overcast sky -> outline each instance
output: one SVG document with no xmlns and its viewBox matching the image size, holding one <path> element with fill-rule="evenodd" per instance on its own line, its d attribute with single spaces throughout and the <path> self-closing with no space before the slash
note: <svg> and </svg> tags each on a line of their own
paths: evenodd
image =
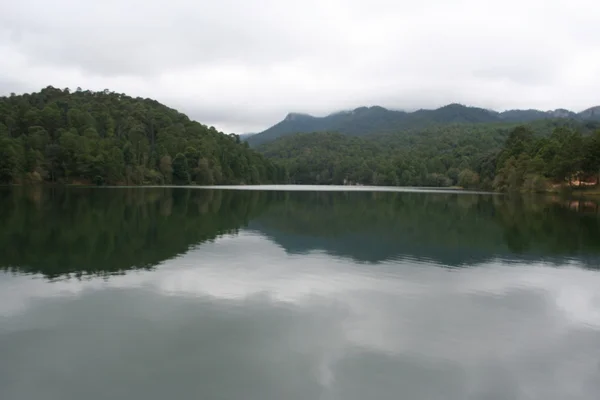
<svg viewBox="0 0 600 400">
<path fill-rule="evenodd" d="M 135 96 L 152 97 L 222 131 L 238 133 L 260 131 L 282 119 L 290 111 L 322 115 L 367 104 L 399 109 L 433 108 L 453 102 L 496 109 L 527 108 L 552 109 L 562 107 L 579 111 L 600 103 L 600 6 L 597 0 L 425 0 L 417 1 L 391 0 L 55 0 L 0 1 L 0 95 L 36 91 L 46 86 L 101 90 L 106 88 Z"/>
</svg>

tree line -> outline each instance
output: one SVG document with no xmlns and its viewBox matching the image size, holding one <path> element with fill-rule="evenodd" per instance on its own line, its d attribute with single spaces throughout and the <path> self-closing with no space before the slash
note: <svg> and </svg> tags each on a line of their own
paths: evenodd
<svg viewBox="0 0 600 400">
<path fill-rule="evenodd" d="M 298 134 L 282 137 L 252 150 L 238 135 L 221 133 L 151 99 L 135 98 L 105 90 L 97 92 L 54 88 L 50 86 L 37 93 L 0 97 L 0 183 L 37 183 L 41 182 L 134 185 L 180 184 L 251 184 L 274 183 L 311 184 L 346 184 L 444 187 L 454 186 L 501 191 L 543 191 L 558 186 L 574 186 L 582 181 L 597 182 L 600 169 L 600 122 L 565 119 L 544 119 L 521 125 L 514 123 L 446 123 L 395 132 L 355 136 L 332 132 Z"/>
<path fill-rule="evenodd" d="M 106 90 L 97 92 L 78 89 L 74 92 L 49 86 L 37 93 L 0 97 L 0 183 L 30 183 L 43 182 L 117 184 L 249 184 L 282 182 L 286 176 L 284 170 L 251 149 L 234 134 L 227 135 L 190 119 L 186 116 L 151 99 L 135 98 Z"/>
<path fill-rule="evenodd" d="M 597 183 L 600 172 L 600 131 L 597 124 L 565 120 L 544 120 L 525 125 L 509 124 L 451 124 L 392 134 L 357 137 L 334 133 L 320 133 L 298 134 L 278 139 L 257 148 L 268 158 L 285 167 L 291 183 L 306 184 L 344 184 L 447 187 L 454 186 L 477 189 L 505 191 L 546 191 L 555 185 L 572 186 L 582 181 Z"/>
<path fill-rule="evenodd" d="M 556 128 L 550 135 L 542 137 L 536 137 L 532 131 L 524 126 L 512 130 L 505 145 L 498 154 L 496 174 L 494 181 L 494 189 L 502 191 L 514 191 L 518 190 L 532 192 L 546 191 L 550 185 L 579 186 L 583 183 L 600 183 L 600 129 L 591 135 L 584 136 L 580 132 L 566 128 Z"/>
</svg>

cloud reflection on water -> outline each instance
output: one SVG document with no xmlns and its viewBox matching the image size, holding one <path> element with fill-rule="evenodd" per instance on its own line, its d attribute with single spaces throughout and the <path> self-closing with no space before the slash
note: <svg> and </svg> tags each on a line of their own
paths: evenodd
<svg viewBox="0 0 600 400">
<path fill-rule="evenodd" d="M 388 385 L 403 383 L 407 394 L 435 396 L 441 392 L 424 390 L 423 382 L 407 382 L 405 377 L 422 369 L 421 376 L 430 378 L 432 387 L 452 386 L 447 398 L 498 398 L 492 394 L 503 393 L 506 398 L 582 399 L 600 388 L 597 381 L 600 350 L 600 273 L 573 265 L 560 268 L 543 264 L 507 264 L 499 260 L 457 269 L 406 259 L 366 265 L 316 252 L 305 255 L 291 255 L 262 236 L 243 231 L 238 235 L 226 235 L 211 243 L 205 243 L 174 259 L 165 261 L 153 271 L 132 271 L 105 279 L 65 279 L 50 283 L 38 276 L 3 274 L 0 278 L 0 321 L 26 320 L 52 302 L 85 301 L 101 294 L 133 302 L 126 294 L 136 289 L 141 296 L 162 297 L 202 305 L 219 305 L 243 313 L 271 313 L 286 306 L 294 331 L 276 339 L 277 331 L 270 332 L 274 340 L 283 341 L 282 348 L 272 350 L 309 358 L 314 378 L 322 388 L 322 398 L 353 399 L 370 393 L 375 372 L 363 368 L 383 368 L 380 377 L 395 373 L 401 374 L 396 383 L 393 376 L 385 378 Z M 149 306 L 137 303 L 139 317 L 161 321 L 166 317 Z M 1 324 L 0 333 L 21 329 L 19 324 Z M 184 324 L 185 313 L 175 316 L 167 323 Z M 453 376 L 450 384 L 443 376 Z"/>
</svg>

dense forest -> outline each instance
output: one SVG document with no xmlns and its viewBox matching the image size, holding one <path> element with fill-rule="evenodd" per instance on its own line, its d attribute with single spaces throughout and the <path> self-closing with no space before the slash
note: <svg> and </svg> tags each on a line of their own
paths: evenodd
<svg viewBox="0 0 600 400">
<path fill-rule="evenodd" d="M 570 119 L 549 119 L 532 122 L 525 125 L 500 123 L 484 124 L 446 124 L 388 134 L 373 134 L 359 137 L 337 133 L 317 133 L 299 134 L 283 137 L 257 147 L 265 156 L 286 167 L 291 183 L 308 184 L 350 184 L 448 187 L 453 186 L 504 191 L 545 191 L 558 185 L 568 187 L 582 180 L 597 182 L 600 172 L 600 128 L 597 122 L 583 122 Z"/>
<path fill-rule="evenodd" d="M 272 183 L 315 184 L 349 184 L 407 186 L 459 187 L 504 191 L 538 191 L 578 185 L 580 181 L 597 183 L 600 176 L 600 122 L 597 107 L 578 114 L 563 110 L 544 112 L 533 110 L 514 110 L 502 113 L 454 104 L 435 110 L 422 110 L 412 113 L 390 111 L 380 107 L 362 108 L 321 118 L 292 114 L 272 129 L 251 137 L 286 133 L 253 149 L 237 135 L 221 133 L 151 99 L 134 98 L 106 90 L 98 92 L 47 87 L 38 93 L 0 97 L 0 183 L 70 183 L 122 185 L 186 184 L 249 184 Z M 320 129 L 328 126 L 343 127 L 343 131 L 290 134 L 286 129 Z"/>
<path fill-rule="evenodd" d="M 192 120 L 186 116 L 151 99 L 134 98 L 106 90 L 98 92 L 54 88 L 50 86 L 37 93 L 0 97 L 0 183 L 28 183 L 43 182 L 117 184 L 187 184 L 193 182 L 200 184 L 248 184 L 281 182 L 284 178 L 285 172 L 243 143 L 237 135 L 226 135 Z"/>
</svg>

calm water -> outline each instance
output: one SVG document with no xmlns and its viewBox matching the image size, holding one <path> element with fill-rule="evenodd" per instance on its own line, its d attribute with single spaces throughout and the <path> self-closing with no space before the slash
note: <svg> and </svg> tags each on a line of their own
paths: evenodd
<svg viewBox="0 0 600 400">
<path fill-rule="evenodd" d="M 568 202 L 558 199 L 511 199 L 501 196 L 450 193 L 304 192 L 180 189 L 0 189 L 0 400 L 138 399 L 238 399 L 242 400 L 381 399 L 600 399 L 600 211 L 595 201 Z"/>
</svg>

